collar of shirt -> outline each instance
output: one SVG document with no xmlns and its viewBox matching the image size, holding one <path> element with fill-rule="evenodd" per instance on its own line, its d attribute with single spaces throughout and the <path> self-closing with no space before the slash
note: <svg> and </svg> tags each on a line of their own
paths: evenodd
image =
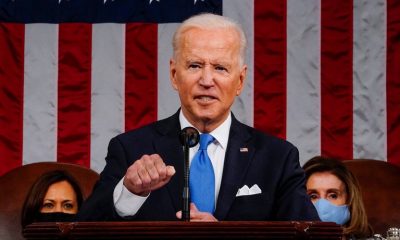
<svg viewBox="0 0 400 240">
<path fill-rule="evenodd" d="M 216 140 L 207 148 L 207 152 L 209 156 L 214 169 L 215 179 L 215 204 L 217 201 L 221 184 L 224 165 L 225 159 L 225 155 L 227 147 L 232 118 L 230 113 L 226 120 L 219 126 L 210 133 Z M 179 118 L 180 124 L 182 129 L 189 126 L 193 127 L 185 117 L 181 110 L 180 112 Z M 197 145 L 189 149 L 189 159 L 190 165 L 195 154 L 199 148 L 199 143 Z"/>
<path fill-rule="evenodd" d="M 230 113 L 223 123 L 211 132 L 210 133 L 216 140 L 222 149 L 226 151 L 229 136 L 229 132 L 231 124 L 232 118 L 231 120 L 231 115 Z M 181 110 L 179 116 L 179 118 L 180 124 L 182 129 L 189 126 L 193 127 L 186 118 L 183 114 Z M 197 150 L 199 146 L 197 145 L 196 144 L 195 148 L 197 152 Z"/>
</svg>

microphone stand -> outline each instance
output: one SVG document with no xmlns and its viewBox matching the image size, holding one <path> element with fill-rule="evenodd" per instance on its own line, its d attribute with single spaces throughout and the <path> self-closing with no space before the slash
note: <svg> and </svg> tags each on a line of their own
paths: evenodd
<svg viewBox="0 0 400 240">
<path fill-rule="evenodd" d="M 183 197 L 182 221 L 190 221 L 190 209 L 189 205 L 190 203 L 189 184 L 189 154 L 188 135 L 184 133 L 184 142 L 183 146 L 184 150 L 184 178 Z"/>
<path fill-rule="evenodd" d="M 199 133 L 195 128 L 191 127 L 187 127 L 183 129 L 182 129 L 179 135 L 180 140 L 183 147 L 184 155 L 184 180 L 183 195 L 182 218 L 183 221 L 190 221 L 190 201 L 189 178 L 190 171 L 189 166 L 189 148 L 193 147 L 198 144 L 200 137 Z"/>
</svg>

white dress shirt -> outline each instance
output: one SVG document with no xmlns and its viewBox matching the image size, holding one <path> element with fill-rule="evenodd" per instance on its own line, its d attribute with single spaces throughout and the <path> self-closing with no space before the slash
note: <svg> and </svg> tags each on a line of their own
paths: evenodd
<svg viewBox="0 0 400 240">
<path fill-rule="evenodd" d="M 230 126 L 231 126 L 231 114 L 229 114 L 226 120 L 219 126 L 215 130 L 209 133 L 216 139 L 207 147 L 207 152 L 213 165 L 215 177 L 215 204 L 217 203 L 217 199 L 219 192 L 221 184 L 223 170 L 226 150 L 228 142 Z M 115 208 L 117 213 L 122 217 L 132 216 L 136 214 L 147 198 L 149 196 L 143 197 L 139 196 L 132 193 L 123 185 L 123 177 L 116 186 L 113 193 L 113 197 Z M 189 126 L 193 127 L 185 117 L 180 110 L 179 118 L 180 124 L 182 129 Z M 189 149 L 189 158 L 191 162 L 195 154 L 199 148 L 199 143 L 197 145 Z"/>
</svg>

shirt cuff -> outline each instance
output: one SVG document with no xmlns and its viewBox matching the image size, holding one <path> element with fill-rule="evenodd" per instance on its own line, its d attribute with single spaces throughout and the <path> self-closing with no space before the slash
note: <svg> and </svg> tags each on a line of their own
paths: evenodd
<svg viewBox="0 0 400 240">
<path fill-rule="evenodd" d="M 143 204 L 150 194 L 145 197 L 139 196 L 132 193 L 123 185 L 123 177 L 119 182 L 114 189 L 113 195 L 113 199 L 115 208 L 116 211 L 119 216 L 124 217 L 134 216 Z"/>
</svg>

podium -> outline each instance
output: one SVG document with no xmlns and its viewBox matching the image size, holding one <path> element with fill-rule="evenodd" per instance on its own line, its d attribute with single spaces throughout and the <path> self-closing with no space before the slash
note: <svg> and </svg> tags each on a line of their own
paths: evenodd
<svg viewBox="0 0 400 240">
<path fill-rule="evenodd" d="M 27 239 L 111 239 L 218 239 L 338 239 L 342 239 L 342 227 L 334 223 L 322 222 L 301 222 L 293 221 L 283 222 L 247 221 L 196 222 L 164 221 L 150 222 L 80 222 L 34 223 L 27 226 L 23 231 L 23 236 Z"/>
</svg>

